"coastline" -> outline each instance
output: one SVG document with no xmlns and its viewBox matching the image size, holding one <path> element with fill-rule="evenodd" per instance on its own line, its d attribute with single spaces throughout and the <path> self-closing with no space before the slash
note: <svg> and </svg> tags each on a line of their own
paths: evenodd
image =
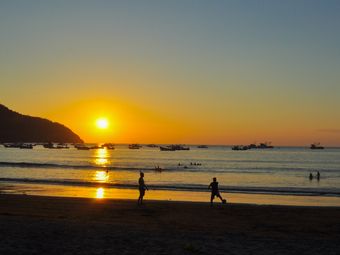
<svg viewBox="0 0 340 255">
<path fill-rule="evenodd" d="M 339 254 L 340 248 L 338 241 L 340 237 L 340 208 L 332 207 L 278 206 L 268 205 L 232 204 L 223 205 L 218 203 L 211 209 L 209 203 L 195 202 L 183 202 L 146 200 L 146 204 L 138 208 L 134 200 L 112 199 L 75 198 L 20 195 L 0 194 L 0 221 L 1 227 L 0 254 L 94 254 L 212 254 L 276 254 L 290 254 L 294 253 L 309 254 Z"/>
<path fill-rule="evenodd" d="M 2 182 L 0 185 L 0 194 L 18 194 L 44 196 L 86 198 L 107 199 L 121 199 L 136 200 L 139 194 L 137 189 L 125 188 L 108 188 L 100 183 L 95 187 L 68 186 L 56 185 L 33 184 L 11 183 L 6 183 Z M 322 196 L 285 195 L 277 194 L 255 194 L 245 193 L 221 192 L 222 196 L 227 199 L 228 203 L 241 204 L 266 205 L 306 206 L 325 207 L 340 207 L 340 197 Z M 146 193 L 145 199 L 148 200 L 167 201 L 202 202 L 206 202 L 210 200 L 210 194 L 208 190 L 206 192 L 188 191 L 160 190 L 149 189 Z"/>
</svg>

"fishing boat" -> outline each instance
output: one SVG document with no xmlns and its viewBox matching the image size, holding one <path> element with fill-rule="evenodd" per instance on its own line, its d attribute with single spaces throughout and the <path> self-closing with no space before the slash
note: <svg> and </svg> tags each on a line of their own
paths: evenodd
<svg viewBox="0 0 340 255">
<path fill-rule="evenodd" d="M 114 150 L 115 149 L 114 144 L 110 143 L 106 143 L 102 145 L 101 148 L 105 148 L 110 150 Z"/>
<path fill-rule="evenodd" d="M 160 151 L 175 151 L 175 149 L 169 146 L 163 147 L 165 146 L 160 146 Z"/>
<path fill-rule="evenodd" d="M 256 149 L 257 147 L 258 146 L 254 143 L 248 145 L 249 149 Z"/>
<path fill-rule="evenodd" d="M 157 145 L 153 144 L 148 144 L 145 146 L 152 148 L 154 148 L 159 147 Z"/>
<path fill-rule="evenodd" d="M 92 148 L 85 146 L 80 146 L 76 147 L 78 150 L 89 150 Z"/>
<path fill-rule="evenodd" d="M 235 145 L 234 147 L 233 145 L 231 149 L 237 151 L 242 151 L 249 150 L 249 147 L 247 146 L 239 145 Z"/>
<path fill-rule="evenodd" d="M 55 148 L 53 143 L 51 142 L 50 142 L 43 144 L 43 146 L 44 148 L 53 149 Z"/>
<path fill-rule="evenodd" d="M 5 143 L 3 144 L 5 148 L 20 148 L 21 144 L 19 143 Z"/>
<path fill-rule="evenodd" d="M 63 143 L 58 143 L 56 147 L 54 148 L 59 149 L 69 149 L 69 146 L 67 144 Z"/>
<path fill-rule="evenodd" d="M 90 150 L 91 148 L 87 146 L 86 146 L 83 144 L 75 144 L 74 147 L 78 150 Z"/>
<path fill-rule="evenodd" d="M 185 150 L 190 150 L 190 148 L 189 147 L 185 147 L 181 145 L 169 145 L 167 146 L 160 146 L 160 150 L 163 151 L 170 151 Z"/>
<path fill-rule="evenodd" d="M 129 144 L 128 148 L 131 149 L 140 149 L 142 146 L 138 144 Z"/>
<path fill-rule="evenodd" d="M 321 144 L 319 143 L 313 143 L 312 145 L 311 143 L 310 149 L 324 149 L 324 147 L 319 145 Z"/>
<path fill-rule="evenodd" d="M 259 146 L 258 144 L 256 148 L 259 149 L 271 149 L 275 147 L 273 146 L 272 146 L 270 142 L 266 142 L 264 143 L 260 143 Z"/>
<path fill-rule="evenodd" d="M 21 144 L 19 148 L 22 149 L 33 149 L 33 145 L 31 144 L 27 144 L 23 143 L 25 144 Z"/>
</svg>

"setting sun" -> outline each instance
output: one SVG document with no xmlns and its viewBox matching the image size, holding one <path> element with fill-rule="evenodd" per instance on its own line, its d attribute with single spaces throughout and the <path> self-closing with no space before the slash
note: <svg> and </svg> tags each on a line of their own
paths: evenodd
<svg viewBox="0 0 340 255">
<path fill-rule="evenodd" d="M 104 129 L 108 128 L 109 124 L 108 120 L 105 118 L 100 118 L 96 120 L 96 124 L 97 128 Z"/>
</svg>

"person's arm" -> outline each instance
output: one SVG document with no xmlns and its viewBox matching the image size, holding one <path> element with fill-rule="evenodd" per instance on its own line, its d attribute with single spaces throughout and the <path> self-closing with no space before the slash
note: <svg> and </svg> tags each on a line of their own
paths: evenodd
<svg viewBox="0 0 340 255">
<path fill-rule="evenodd" d="M 212 185 L 211 186 L 211 182 L 208 187 L 208 189 L 211 189 Z"/>
</svg>

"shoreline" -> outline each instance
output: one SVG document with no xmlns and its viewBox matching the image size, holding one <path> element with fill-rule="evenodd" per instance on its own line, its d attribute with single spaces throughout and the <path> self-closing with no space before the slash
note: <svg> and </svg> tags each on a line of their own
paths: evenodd
<svg viewBox="0 0 340 255">
<path fill-rule="evenodd" d="M 23 184 L 15 183 L 2 183 L 2 187 L 0 189 L 0 194 L 18 194 L 42 196 L 63 197 L 106 199 L 120 199 L 137 200 L 138 196 L 138 189 L 107 188 L 99 184 L 95 187 L 64 186 L 58 185 Z M 228 203 L 239 204 L 268 205 L 304 206 L 325 207 L 340 207 L 340 197 L 310 196 L 283 195 L 279 194 L 255 194 L 243 193 L 221 192 L 222 196 L 227 199 Z M 210 201 L 210 192 L 196 192 L 184 191 L 162 190 L 150 190 L 146 192 L 145 200 L 165 201 L 206 202 Z M 215 199 L 216 203 L 219 200 Z"/>
<path fill-rule="evenodd" d="M 146 201 L 145 205 L 137 206 L 136 201 L 121 199 L 74 198 L 0 194 L 0 250 L 1 254 L 113 254 L 212 254 L 283 254 L 339 254 L 340 248 L 338 241 L 340 237 L 340 208 L 327 207 L 285 206 L 237 204 L 217 204 L 212 208 L 205 202 Z"/>
</svg>

